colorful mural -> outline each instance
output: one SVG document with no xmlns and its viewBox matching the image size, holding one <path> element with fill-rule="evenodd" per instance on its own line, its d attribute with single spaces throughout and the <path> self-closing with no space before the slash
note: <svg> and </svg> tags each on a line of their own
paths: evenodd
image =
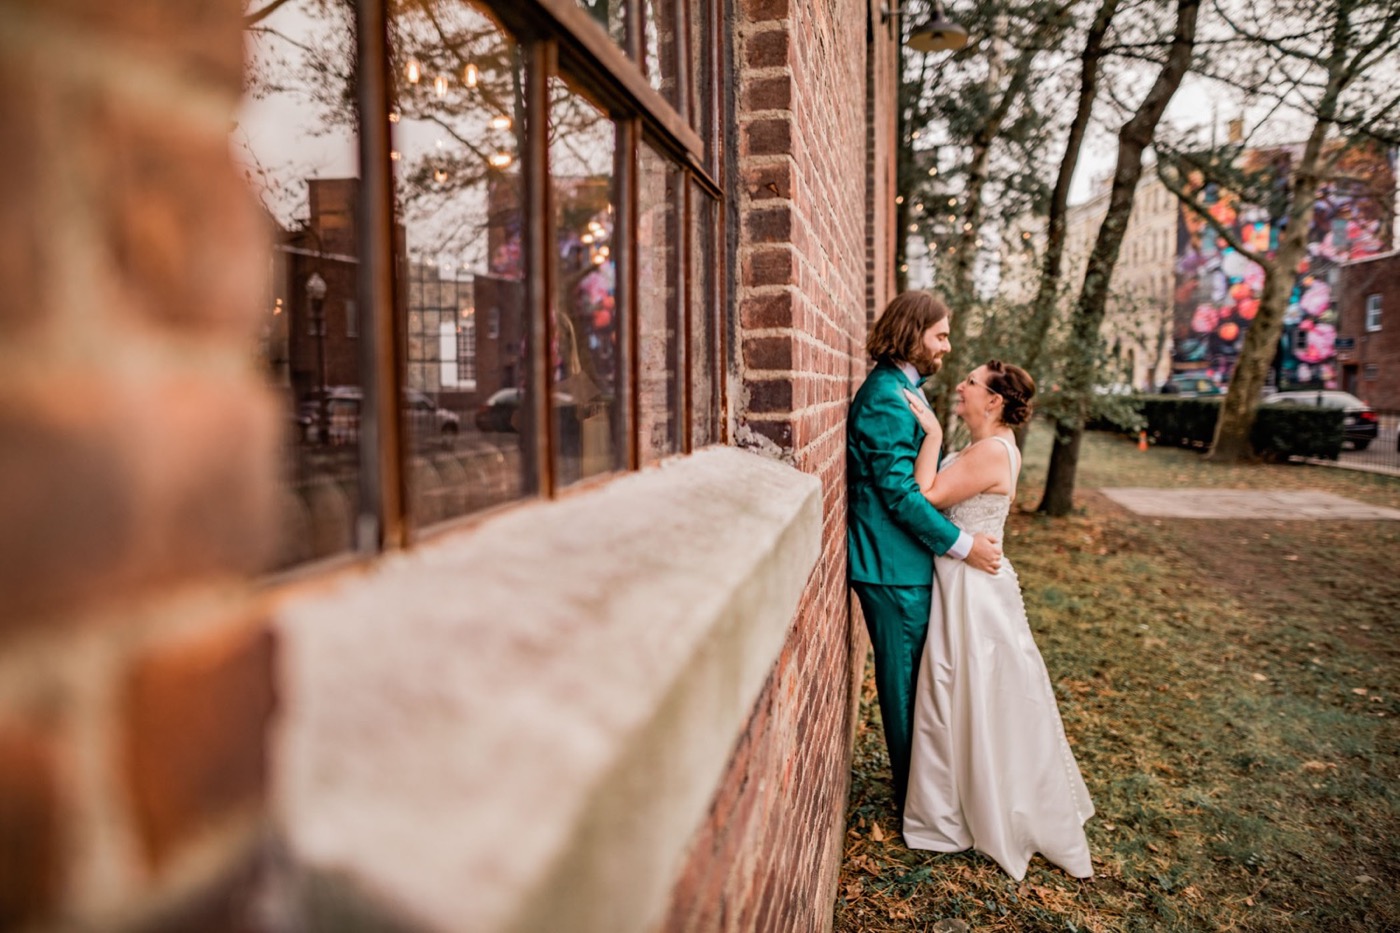
<svg viewBox="0 0 1400 933">
<path fill-rule="evenodd" d="M 1339 375 L 1335 347 L 1337 314 L 1332 297 L 1340 264 L 1384 251 L 1390 239 L 1395 178 L 1394 155 L 1375 148 L 1356 148 L 1339 157 L 1333 180 L 1320 187 L 1307 234 L 1307 254 L 1299 265 L 1285 316 L 1285 325 L 1274 367 L 1278 387 L 1337 387 Z M 1239 252 L 1204 219 L 1182 208 L 1179 221 L 1176 272 L 1173 372 L 1204 378 L 1222 390 L 1227 385 L 1243 346 L 1245 333 L 1258 312 L 1265 270 Z M 1276 250 L 1287 200 L 1283 193 L 1297 149 L 1251 150 L 1243 154 L 1244 170 L 1272 175 L 1280 195 L 1263 207 L 1241 203 L 1235 193 L 1211 184 L 1205 187 L 1204 201 L 1217 224 L 1231 231 L 1248 251 L 1270 254 Z"/>
</svg>

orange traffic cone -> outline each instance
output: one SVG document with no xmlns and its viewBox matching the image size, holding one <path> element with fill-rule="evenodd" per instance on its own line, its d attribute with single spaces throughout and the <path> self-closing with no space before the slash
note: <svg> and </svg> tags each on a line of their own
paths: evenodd
<svg viewBox="0 0 1400 933">
<path fill-rule="evenodd" d="M 1138 447 L 1139 451 L 1148 451 L 1148 445 L 1147 432 L 1144 430 L 1139 432 Z"/>
</svg>

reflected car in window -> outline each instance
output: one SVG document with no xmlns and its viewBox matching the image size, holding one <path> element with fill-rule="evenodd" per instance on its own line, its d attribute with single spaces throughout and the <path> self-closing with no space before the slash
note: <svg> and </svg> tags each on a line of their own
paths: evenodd
<svg viewBox="0 0 1400 933">
<path fill-rule="evenodd" d="M 1351 444 L 1357 451 L 1364 450 L 1377 438 L 1379 431 L 1379 420 L 1375 411 L 1363 400 L 1347 392 L 1336 390 L 1296 390 L 1275 393 L 1264 399 L 1264 404 L 1290 404 L 1342 409 L 1344 413 L 1344 442 Z"/>
<path fill-rule="evenodd" d="M 494 393 L 476 409 L 474 420 L 476 427 L 483 432 L 519 432 L 518 414 L 522 398 L 522 391 L 516 387 L 506 387 Z M 566 392 L 556 391 L 554 395 L 556 408 L 560 410 L 566 424 L 577 420 L 577 409 L 573 397 Z"/>
<path fill-rule="evenodd" d="M 402 396 L 404 419 L 410 437 L 419 442 L 435 439 L 450 447 L 460 432 L 460 416 L 455 412 L 437 405 L 427 394 L 417 390 L 405 390 Z M 363 392 L 359 386 L 334 386 L 327 389 L 325 404 L 325 436 L 327 443 L 333 446 L 357 443 L 359 436 Z M 299 409 L 298 419 L 305 441 L 316 443 L 321 435 L 318 423 L 320 419 L 318 401 L 313 398 L 303 402 Z"/>
</svg>

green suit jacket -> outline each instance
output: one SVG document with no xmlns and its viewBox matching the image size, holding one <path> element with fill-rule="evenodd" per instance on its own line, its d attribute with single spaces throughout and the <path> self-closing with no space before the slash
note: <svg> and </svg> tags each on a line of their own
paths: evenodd
<svg viewBox="0 0 1400 933">
<path fill-rule="evenodd" d="M 928 502 L 919 488 L 913 472 L 915 459 L 925 435 L 901 390 L 915 387 L 900 369 L 882 361 L 870 373 L 850 404 L 847 426 L 848 545 L 851 582 L 890 585 L 932 585 L 933 555 L 945 553 L 957 540 L 961 531 Z"/>
</svg>

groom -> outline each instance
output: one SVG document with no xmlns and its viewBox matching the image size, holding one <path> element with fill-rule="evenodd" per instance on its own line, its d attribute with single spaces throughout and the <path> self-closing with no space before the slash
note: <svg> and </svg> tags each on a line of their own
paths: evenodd
<svg viewBox="0 0 1400 933">
<path fill-rule="evenodd" d="M 968 536 L 926 501 L 912 472 L 924 433 L 902 393 L 938 371 L 950 347 L 948 309 L 939 299 L 924 291 L 907 291 L 892 300 L 869 332 L 866 349 L 876 364 L 850 404 L 847 426 L 848 538 L 850 580 L 863 611 L 874 652 L 877 693 L 891 765 L 897 809 L 902 810 L 908 780 L 916 683 L 931 609 L 934 554 L 962 559 L 976 569 L 994 573 L 1001 560 L 999 541 L 984 534 Z"/>
</svg>

